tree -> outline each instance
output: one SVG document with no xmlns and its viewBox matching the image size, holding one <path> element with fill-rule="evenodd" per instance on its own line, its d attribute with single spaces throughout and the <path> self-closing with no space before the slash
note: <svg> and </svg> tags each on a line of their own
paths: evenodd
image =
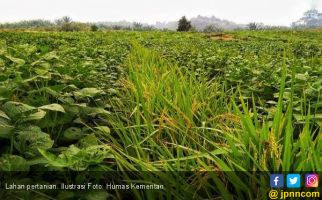
<svg viewBox="0 0 322 200">
<path fill-rule="evenodd" d="M 253 22 L 251 23 L 250 23 L 247 25 L 250 31 L 251 30 L 258 30 L 263 29 L 264 25 L 260 23 Z"/>
<path fill-rule="evenodd" d="M 97 25 L 93 24 L 92 26 L 91 24 L 91 31 L 95 32 L 99 30 L 97 29 L 99 29 Z"/>
<path fill-rule="evenodd" d="M 72 20 L 69 16 L 65 16 L 59 19 L 55 20 L 56 25 L 59 25 L 60 26 L 65 23 L 71 23 L 72 21 Z"/>
<path fill-rule="evenodd" d="M 59 26 L 62 31 L 74 31 L 73 28 L 72 23 L 72 19 L 70 17 L 66 16 L 63 17 L 55 21 L 57 25 L 58 26 Z"/>
<path fill-rule="evenodd" d="M 1 24 L 0 26 L 1 28 L 12 29 L 45 29 L 54 27 L 55 24 L 50 21 L 46 20 L 38 19 L 36 20 L 26 20 L 18 22 L 9 23 Z"/>
<path fill-rule="evenodd" d="M 154 27 L 152 26 L 143 24 L 138 22 L 134 22 L 132 25 L 132 30 L 139 31 L 150 31 L 154 29 Z"/>
<path fill-rule="evenodd" d="M 192 26 L 190 21 L 187 20 L 185 16 L 183 16 L 179 21 L 177 31 L 182 32 L 191 30 Z"/>
<path fill-rule="evenodd" d="M 66 16 L 62 17 L 63 24 L 64 23 L 71 23 L 72 21 L 72 20 L 69 16 Z"/>
<path fill-rule="evenodd" d="M 292 26 L 295 28 L 311 28 L 322 27 L 322 13 L 319 13 L 319 11 L 315 9 L 312 9 L 305 12 L 302 18 L 301 18 L 297 21 L 292 23 Z"/>
<path fill-rule="evenodd" d="M 222 32 L 223 30 L 223 29 L 214 25 L 210 25 L 206 26 L 203 30 L 204 33 L 209 33 L 218 32 Z"/>
<path fill-rule="evenodd" d="M 133 25 L 133 30 L 141 30 L 143 28 L 143 24 L 142 24 L 138 22 L 134 22 Z"/>
<path fill-rule="evenodd" d="M 318 27 L 322 26 L 322 17 L 321 13 L 318 12 L 318 10 L 314 9 L 310 10 L 309 10 L 304 13 L 304 17 L 301 18 L 301 20 L 305 22 L 306 26 L 310 28 Z"/>
</svg>

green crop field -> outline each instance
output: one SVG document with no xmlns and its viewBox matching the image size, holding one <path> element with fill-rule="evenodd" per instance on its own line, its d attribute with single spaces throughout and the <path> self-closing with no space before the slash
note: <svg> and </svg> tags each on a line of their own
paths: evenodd
<svg viewBox="0 0 322 200">
<path fill-rule="evenodd" d="M 161 182 L 167 190 L 144 190 L 132 189 L 128 191 L 103 190 L 97 191 L 47 191 L 43 190 L 15 191 L 0 191 L 0 199 L 91 199 L 95 200 L 116 199 L 266 199 L 268 190 L 262 185 L 268 185 L 267 178 L 270 172 L 291 172 L 322 171 L 322 30 L 292 31 L 264 31 L 238 31 L 213 34 L 162 32 L 130 32 L 125 31 L 64 33 L 48 32 L 0 32 L 0 171 L 6 172 L 6 179 L 16 183 L 84 182 L 87 178 L 86 173 L 99 173 L 95 177 L 97 181 L 101 181 L 105 172 L 118 174 L 126 180 L 133 176 L 145 183 Z M 75 180 L 68 173 L 80 174 Z M 50 177 L 50 173 L 59 173 L 54 177 Z"/>
</svg>

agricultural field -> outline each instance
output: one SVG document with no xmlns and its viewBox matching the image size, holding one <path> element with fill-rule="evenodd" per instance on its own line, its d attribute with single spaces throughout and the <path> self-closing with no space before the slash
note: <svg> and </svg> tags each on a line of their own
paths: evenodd
<svg viewBox="0 0 322 200">
<path fill-rule="evenodd" d="M 95 191 L 0 191 L 0 199 L 201 199 L 266 199 L 269 172 L 285 172 L 322 171 L 322 67 L 322 32 L 318 30 L 294 31 L 267 31 L 241 31 L 209 34 L 164 32 L 129 32 L 125 31 L 64 33 L 46 32 L 0 32 L 0 168 L 6 179 L 16 183 L 53 182 L 67 182 L 82 183 L 91 178 L 98 182 L 106 182 L 106 175 L 117 176 L 120 182 L 132 178 L 147 183 L 161 183 L 167 190 L 142 190 L 132 189 L 128 191 L 105 190 Z M 73 179 L 72 172 L 78 175 Z"/>
</svg>

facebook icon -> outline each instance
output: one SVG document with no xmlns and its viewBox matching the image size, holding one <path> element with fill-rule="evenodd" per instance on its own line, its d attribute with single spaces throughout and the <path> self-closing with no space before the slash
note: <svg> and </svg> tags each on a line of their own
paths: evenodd
<svg viewBox="0 0 322 200">
<path fill-rule="evenodd" d="M 271 174 L 270 177 L 270 184 L 271 188 L 280 188 L 284 187 L 284 175 L 282 174 Z"/>
</svg>

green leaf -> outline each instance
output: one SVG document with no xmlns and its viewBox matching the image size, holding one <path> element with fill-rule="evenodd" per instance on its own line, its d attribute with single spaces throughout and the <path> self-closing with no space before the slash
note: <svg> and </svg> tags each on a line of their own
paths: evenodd
<svg viewBox="0 0 322 200">
<path fill-rule="evenodd" d="M 0 138 L 8 138 L 6 139 L 10 138 L 10 132 L 11 134 L 13 129 L 14 131 L 14 126 L 12 126 L 10 125 L 8 120 L 4 119 L 1 119 L 0 117 Z"/>
<path fill-rule="evenodd" d="M 10 120 L 10 119 L 6 114 L 6 113 L 0 110 L 0 117 L 2 117 L 2 118 Z"/>
<path fill-rule="evenodd" d="M 54 167 L 67 167 L 73 170 L 80 171 L 86 170 L 90 165 L 97 165 L 102 163 L 105 158 L 114 158 L 114 157 L 110 152 L 110 147 L 106 145 L 94 145 L 84 148 L 81 149 L 75 146 L 76 145 L 71 145 L 67 150 L 63 151 L 60 155 L 56 156 L 53 154 L 40 149 L 39 151 L 48 161 L 48 165 Z"/>
<path fill-rule="evenodd" d="M 68 166 L 64 161 L 65 160 L 60 159 L 55 155 L 43 149 L 38 149 L 39 153 L 48 161 L 48 165 L 55 167 L 62 168 Z"/>
<path fill-rule="evenodd" d="M 0 171 L 29 171 L 29 165 L 28 165 L 26 160 L 23 158 L 19 156 L 13 155 L 5 154 L 0 157 Z"/>
<path fill-rule="evenodd" d="M 51 105 L 47 105 L 39 107 L 39 109 L 45 110 L 49 110 L 54 111 L 65 113 L 65 111 L 63 107 L 61 105 L 57 104 L 49 104 Z"/>
<path fill-rule="evenodd" d="M 35 126 L 30 126 L 32 127 L 21 127 L 22 130 L 17 132 L 17 134 L 15 137 L 15 141 L 14 143 L 17 150 L 26 155 L 29 156 L 34 157 L 32 156 L 38 155 L 39 152 L 38 149 L 49 149 L 53 146 L 54 142 L 50 137 L 50 135 L 46 133 L 42 132 L 40 128 Z"/>
<path fill-rule="evenodd" d="M 309 75 L 306 73 L 304 74 L 297 74 L 296 73 L 295 78 L 302 81 L 306 81 L 308 79 Z"/>
<path fill-rule="evenodd" d="M 297 123 L 298 122 L 304 122 L 305 120 L 308 116 L 300 114 L 293 114 L 293 116 Z M 312 117 L 311 115 L 310 118 Z"/>
<path fill-rule="evenodd" d="M 81 132 L 83 131 L 79 128 L 75 127 L 71 127 L 69 128 L 65 131 L 64 131 L 63 135 L 65 139 L 72 140 L 78 140 L 83 137 L 86 136 Z"/>
<path fill-rule="evenodd" d="M 314 119 L 317 119 L 322 120 L 322 114 L 315 114 L 311 117 Z"/>
<path fill-rule="evenodd" d="M 78 146 L 78 147 L 82 148 L 86 147 L 84 148 L 92 146 L 97 145 L 99 144 L 99 140 L 96 138 L 95 134 L 91 134 L 89 135 L 88 135 L 85 137 L 79 140 L 77 144 Z"/>
<path fill-rule="evenodd" d="M 81 107 L 83 106 L 79 107 L 80 109 L 80 111 L 81 115 L 94 116 L 99 114 L 103 114 L 106 115 L 110 114 L 110 112 L 105 110 L 104 108 L 94 107 Z"/>
<path fill-rule="evenodd" d="M 276 105 L 278 103 L 275 101 L 269 100 L 271 101 L 266 101 L 267 104 L 271 104 Z"/>
<path fill-rule="evenodd" d="M 112 88 L 108 89 L 108 92 L 111 94 L 117 94 L 118 92 L 118 91 Z"/>
<path fill-rule="evenodd" d="M 74 96 L 79 99 L 80 98 L 89 97 L 93 97 L 103 93 L 103 91 L 96 88 L 84 88 L 78 91 L 74 92 Z"/>
<path fill-rule="evenodd" d="M 321 130 L 322 128 L 322 121 L 318 122 L 317 123 Z"/>
<path fill-rule="evenodd" d="M 59 58 L 56 53 L 57 52 L 53 51 L 48 53 L 44 55 L 43 55 L 42 59 L 46 60 L 47 61 L 55 60 L 59 60 Z"/>
<path fill-rule="evenodd" d="M 12 93 L 12 92 L 9 88 L 2 86 L 0 86 L 0 99 L 7 99 L 11 97 Z"/>
<path fill-rule="evenodd" d="M 21 119 L 21 122 L 25 122 L 29 121 L 40 120 L 44 118 L 46 114 L 46 112 L 41 110 L 37 110 L 39 111 L 32 113 Z"/>
<path fill-rule="evenodd" d="M 109 127 L 105 126 L 99 126 L 94 128 L 106 134 L 110 134 L 110 130 Z"/>
<path fill-rule="evenodd" d="M 17 64 L 18 68 L 19 67 L 25 64 L 25 60 L 18 58 L 13 57 L 9 55 L 4 56 L 11 61 Z"/>
<path fill-rule="evenodd" d="M 10 102 L 6 102 L 3 106 L 3 109 L 6 114 L 11 118 L 14 118 L 20 115 L 29 111 L 31 111 L 37 109 L 37 108 L 30 106 L 29 105 L 18 102 L 8 101 Z"/>
</svg>

